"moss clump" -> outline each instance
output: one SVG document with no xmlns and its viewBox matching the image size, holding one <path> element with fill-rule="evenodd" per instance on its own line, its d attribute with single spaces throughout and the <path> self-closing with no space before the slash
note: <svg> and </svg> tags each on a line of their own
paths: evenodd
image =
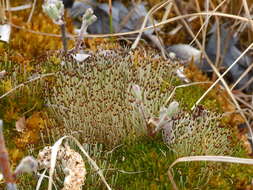
<svg viewBox="0 0 253 190">
<path fill-rule="evenodd" d="M 222 117 L 221 115 L 203 109 L 203 107 L 197 107 L 193 113 L 189 113 L 183 112 L 179 114 L 172 120 L 172 124 L 164 129 L 164 140 L 172 150 L 176 153 L 177 157 L 189 156 L 202 155 L 231 155 L 233 151 L 232 142 L 232 132 L 228 128 L 220 126 L 220 122 L 219 122 Z"/>
<path fill-rule="evenodd" d="M 167 170 L 169 166 L 172 162 L 174 158 L 173 154 L 166 146 L 161 139 L 161 136 L 154 139 L 146 138 L 140 138 L 139 140 L 128 142 L 119 148 L 115 150 L 113 158 L 118 161 L 115 167 L 116 168 L 123 171 L 118 173 L 118 179 L 114 189 L 122 189 L 126 190 L 139 189 L 172 189 L 171 185 L 166 175 Z"/>
<path fill-rule="evenodd" d="M 4 53 L 3 56 L 0 56 L 0 71 L 6 70 L 6 75 L 0 79 L 0 92 L 1 96 L 11 91 L 10 93 L 0 99 L 0 116 L 4 121 L 4 133 L 6 139 L 13 139 L 11 140 L 6 140 L 9 151 L 10 157 L 14 165 L 25 155 L 27 154 L 27 146 L 36 145 L 40 144 L 40 132 L 44 130 L 48 120 L 45 113 L 46 112 L 44 99 L 45 95 L 45 80 L 47 80 L 47 86 L 52 79 L 52 77 L 46 77 L 31 82 L 30 81 L 44 73 L 51 72 L 56 70 L 56 66 L 48 64 L 44 62 L 38 63 L 37 60 L 27 59 L 24 56 L 20 63 L 18 59 L 23 57 L 21 56 L 15 57 L 15 52 L 8 50 L 8 46 L 3 48 Z M 20 118 L 24 118 L 22 132 L 16 130 L 16 123 Z"/>
<path fill-rule="evenodd" d="M 139 189 L 173 189 L 167 175 L 168 168 L 177 157 L 176 153 L 167 147 L 161 139 L 161 135 L 154 138 L 140 138 L 134 141 L 128 141 L 122 146 L 116 149 L 113 154 L 113 160 L 117 161 L 116 165 L 113 166 L 119 171 L 118 176 L 114 189 L 122 189 L 126 190 Z M 252 177 L 252 167 L 246 165 L 228 164 L 213 162 L 192 162 L 190 163 L 180 163 L 173 167 L 173 172 L 174 178 L 179 188 L 184 190 L 199 189 L 211 190 L 215 189 L 219 190 L 224 189 L 244 189 L 250 186 Z M 233 149 L 234 151 L 232 156 L 247 157 L 240 142 Z"/>
<path fill-rule="evenodd" d="M 160 57 L 153 58 L 156 52 L 143 52 L 150 55 L 145 58 L 140 59 L 140 51 L 135 51 L 129 54 L 126 50 L 122 51 L 115 51 L 101 50 L 94 54 L 84 63 L 77 63 L 72 60 L 66 61 L 66 65 L 62 67 L 57 77 L 57 81 L 49 100 L 49 105 L 52 109 L 62 128 L 60 134 L 55 133 L 55 135 L 71 134 L 78 138 L 82 142 L 98 142 L 106 144 L 108 147 L 116 145 L 126 137 L 134 138 L 147 133 L 144 122 L 138 110 L 134 108 L 133 103 L 135 99 L 132 94 L 132 86 L 137 83 L 143 90 L 143 97 L 145 106 L 148 110 L 147 114 L 152 115 L 158 113 L 161 106 L 166 100 L 171 90 L 171 86 L 166 84 L 170 84 L 174 69 L 171 62 L 165 61 Z"/>
</svg>

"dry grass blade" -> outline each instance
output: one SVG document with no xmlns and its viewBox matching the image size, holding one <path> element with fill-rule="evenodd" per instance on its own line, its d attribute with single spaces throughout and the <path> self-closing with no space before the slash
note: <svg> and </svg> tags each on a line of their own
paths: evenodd
<svg viewBox="0 0 253 190">
<path fill-rule="evenodd" d="M 112 190 L 106 181 L 102 171 L 97 165 L 96 163 L 89 155 L 84 149 L 82 146 L 74 137 L 70 136 L 64 136 L 55 142 L 55 143 L 52 147 L 52 151 L 50 163 L 49 177 L 49 181 L 48 190 L 52 190 L 53 178 L 53 174 L 55 169 L 57 156 L 57 153 L 64 139 L 70 139 L 74 141 L 78 147 L 87 158 L 90 163 L 94 168 L 97 173 L 98 173 L 101 178 L 101 179 L 105 184 L 108 190 Z"/>
<path fill-rule="evenodd" d="M 131 49 L 135 49 L 137 46 L 140 40 L 145 27 L 150 15 L 151 15 L 156 11 L 163 7 L 171 1 L 172 0 L 167 0 L 167 1 L 157 4 L 149 10 L 149 11 L 145 17 L 144 21 L 143 22 L 139 33 L 136 39 L 131 48 Z"/>
<path fill-rule="evenodd" d="M 210 18 L 210 17 L 208 14 L 205 18 L 205 24 L 202 32 L 202 36 L 203 40 L 202 41 L 202 45 L 203 49 L 205 49 L 206 39 L 207 29 Z M 205 0 L 205 4 L 204 8 L 205 6 L 205 10 L 207 13 L 210 9 L 209 4 L 210 4 L 209 0 Z"/>
<path fill-rule="evenodd" d="M 226 82 L 219 72 L 217 68 L 215 67 L 210 59 L 206 53 L 204 48 L 199 41 L 199 40 L 196 39 L 196 43 L 198 47 L 201 51 L 206 59 L 208 63 L 211 67 L 214 72 L 220 79 L 226 90 L 235 104 L 236 106 L 239 110 L 241 109 L 238 103 L 232 93 Z M 194 40 L 195 36 L 196 37 L 188 24 L 184 19 L 185 18 L 182 18 L 180 19 L 183 25 L 186 29 L 186 30 Z M 174 0 L 175 4 L 175 10 L 178 15 L 182 15 L 181 14 L 178 4 L 179 6 L 179 1 L 175 0 Z M 251 133 L 252 135 L 251 129 L 247 120 L 244 114 L 242 112 L 241 114 L 245 120 L 248 126 L 249 130 Z M 197 104 L 196 104 L 192 107 L 192 111 L 194 109 Z M 214 15 L 216 13 L 214 13 L 210 15 Z M 183 14 L 182 17 L 184 16 Z"/>
<path fill-rule="evenodd" d="M 170 95 L 166 101 L 164 105 L 167 105 L 171 99 L 174 95 L 177 89 L 180 88 L 189 87 L 190 86 L 202 84 L 210 84 L 213 82 L 192 82 L 194 83 L 180 85 L 175 87 Z"/>
<path fill-rule="evenodd" d="M 33 6 L 30 4 L 25 4 L 20 6 L 10 7 L 9 9 L 5 9 L 12 12 L 17 11 L 19 11 L 31 8 Z"/>
<path fill-rule="evenodd" d="M 183 18 L 189 18 L 199 16 L 203 16 L 208 15 L 217 16 L 235 19 L 238 20 L 245 22 L 248 22 L 249 20 L 247 18 L 240 16 L 229 14 L 218 12 L 212 13 L 214 12 L 202 12 L 198 13 L 194 13 L 177 16 L 158 23 L 154 25 L 143 28 L 143 31 L 149 30 L 154 28 L 155 27 L 159 28 L 160 27 L 163 25 L 173 22 L 174 22 Z M 139 30 L 135 30 L 130 32 L 126 32 L 110 34 L 85 34 L 84 37 L 87 38 L 100 38 L 113 37 L 129 35 L 140 33 L 142 31 L 140 28 Z M 18 29 L 24 30 L 31 33 L 48 36 L 61 38 L 61 35 L 59 34 L 55 34 L 43 32 L 41 32 L 25 28 L 23 26 L 19 26 L 13 23 L 10 23 L 11 26 Z M 67 37 L 73 40 L 74 40 L 75 37 L 78 37 L 78 35 L 68 35 Z"/>
<path fill-rule="evenodd" d="M 162 55 L 165 60 L 167 59 L 166 56 L 166 50 L 165 50 L 163 42 L 161 38 L 160 38 L 156 27 L 154 25 L 154 30 L 156 35 L 148 35 L 150 39 L 158 48 L 159 49 L 160 49 Z M 153 17 L 152 18 L 152 24 L 155 25 Z"/>
<path fill-rule="evenodd" d="M 40 173 L 40 177 L 37 182 L 36 189 L 37 190 L 39 190 L 40 187 L 44 177 L 45 177 L 45 174 L 47 170 L 46 168 L 42 173 L 41 175 Z"/>
<path fill-rule="evenodd" d="M 178 31 L 182 29 L 183 27 L 180 23 L 177 27 L 168 32 L 169 35 L 174 35 L 178 33 Z M 187 19 L 187 23 L 188 21 L 189 23 L 197 19 L 199 17 L 195 16 L 193 17 L 191 17 Z M 201 29 L 200 29 L 197 34 L 196 36 L 198 36 L 201 31 Z M 194 42 L 192 40 L 192 42 L 190 44 Z"/>
<path fill-rule="evenodd" d="M 240 113 L 243 118 L 244 119 L 249 131 L 251 138 L 253 137 L 253 133 L 250 125 L 245 115 L 241 110 L 241 108 L 239 104 L 235 98 L 228 85 L 224 79 L 223 77 L 239 60 L 251 47 L 252 44 L 248 47 L 228 69 L 221 75 L 217 68 L 215 67 L 210 59 L 207 55 L 204 49 L 201 44 L 197 39 L 196 41 L 197 45 L 202 52 L 208 63 L 211 67 L 214 72 L 218 77 L 218 81 L 221 81 L 225 88 L 225 89 L 231 98 L 236 107 L 240 112 Z M 193 39 L 195 36 L 188 24 L 184 19 L 183 17 L 181 20 L 187 31 L 191 36 Z M 207 90 L 197 102 L 191 109 L 193 110 L 200 102 L 206 95 L 209 91 Z M 182 14 L 181 13 L 176 3 L 175 5 L 175 10 L 178 15 Z M 217 83 L 216 84 L 211 86 L 209 89 L 212 89 Z M 216 15 L 216 13 L 212 13 L 211 15 Z M 182 15 L 182 17 L 184 16 L 186 15 Z M 238 16 L 234 16 L 232 17 L 236 17 Z M 222 14 L 225 15 L 227 14 Z"/>
<path fill-rule="evenodd" d="M 198 0 L 194 0 L 196 5 L 196 10 L 197 12 L 201 12 L 200 4 Z M 198 18 L 200 19 L 200 22 L 203 27 L 204 22 L 202 17 Z"/>
<path fill-rule="evenodd" d="M 168 170 L 168 175 L 169 179 L 171 182 L 173 186 L 174 190 L 178 190 L 178 188 L 174 180 L 172 173 L 172 169 L 177 163 L 184 162 L 202 161 L 222 162 L 229 163 L 244 164 L 253 165 L 253 159 L 240 158 L 236 157 L 224 156 L 190 156 L 188 157 L 183 157 L 179 158 L 173 162 L 170 166 Z"/>
<path fill-rule="evenodd" d="M 44 74 L 34 78 L 30 80 L 20 84 L 12 89 L 1 96 L 0 95 L 0 99 L 4 98 L 5 97 L 13 92 L 18 89 L 26 85 L 27 84 L 40 79 L 44 78 L 45 77 L 52 76 L 56 73 L 47 73 L 49 74 Z"/>
<path fill-rule="evenodd" d="M 162 19 L 162 21 L 165 21 L 168 17 L 171 11 L 172 5 L 174 4 L 170 3 L 166 6 L 166 9 Z"/>
<path fill-rule="evenodd" d="M 232 91 L 238 83 L 246 76 L 251 69 L 253 69 L 253 64 L 251 64 L 244 72 L 237 80 L 233 85 L 231 88 Z"/>
<path fill-rule="evenodd" d="M 109 21 L 110 29 L 110 33 L 113 33 L 113 23 L 112 10 L 112 0 L 109 0 L 108 5 L 109 3 L 108 7 L 109 5 Z"/>
<path fill-rule="evenodd" d="M 206 53 L 204 48 L 202 47 L 201 43 L 197 40 L 196 39 L 196 43 L 198 47 L 203 53 L 204 56 L 214 72 L 218 77 L 218 80 L 215 81 L 221 81 L 225 88 L 225 89 L 231 98 L 236 107 L 240 112 L 240 114 L 243 118 L 248 128 L 248 130 L 250 134 L 250 138 L 253 138 L 253 134 L 252 129 L 244 113 L 244 112 L 241 111 L 241 108 L 239 104 L 235 98 L 228 85 L 224 79 L 223 77 L 244 55 L 253 45 L 253 43 L 247 48 L 223 74 L 222 76 L 216 67 L 215 67 L 210 59 Z M 183 25 L 192 38 L 196 37 L 195 36 L 188 24 L 184 19 L 185 18 L 181 18 L 181 21 Z M 179 4 L 177 0 L 174 0 L 175 4 L 175 10 L 178 15 L 181 15 L 179 8 L 177 5 L 178 4 Z M 203 94 L 203 95 L 191 109 L 193 110 L 198 103 L 204 98 L 209 91 L 207 90 L 208 92 Z M 216 84 L 211 86 L 209 89 L 212 89 L 217 83 Z M 217 13 L 212 13 L 209 15 L 216 15 Z M 226 15 L 228 14 L 219 13 L 221 15 Z M 233 15 L 233 19 L 234 18 L 238 16 Z M 182 17 L 184 16 L 186 15 L 182 15 Z"/>
<path fill-rule="evenodd" d="M 241 90 L 241 91 L 247 88 L 253 81 L 253 77 L 245 83 L 239 90 Z"/>
<path fill-rule="evenodd" d="M 241 98 L 236 96 L 235 94 L 236 99 L 250 109 L 253 110 L 253 105 L 249 105 L 251 104 Z M 253 115 L 252 114 L 252 116 L 253 116 Z"/>
<path fill-rule="evenodd" d="M 5 23 L 4 22 L 6 18 L 5 14 L 5 10 L 4 1 L 2 0 L 0 0 L 0 19 L 1 23 Z"/>
<path fill-rule="evenodd" d="M 253 31 L 253 23 L 251 19 L 251 16 L 247 1 L 248 0 L 242 0 L 243 6 L 245 10 L 246 15 L 249 20 L 251 27 L 252 33 Z"/>
<path fill-rule="evenodd" d="M 27 23 L 31 22 L 32 17 L 36 6 L 37 0 L 34 0 L 31 11 L 30 12 L 27 22 Z"/>
<path fill-rule="evenodd" d="M 225 72 L 221 75 L 219 77 L 209 88 L 199 99 L 196 103 L 192 108 L 192 109 L 196 108 L 194 107 L 199 104 L 203 99 L 214 87 L 220 80 L 224 80 L 223 78 L 230 70 L 235 64 L 237 64 L 240 59 L 253 47 L 253 43 L 251 43 L 248 47 L 234 62 L 234 63 L 231 64 Z M 238 110 L 242 110 L 241 109 L 238 103 L 235 99 L 231 91 L 226 84 L 225 87 L 232 99 L 236 106 Z M 253 133 L 251 127 L 248 122 L 244 114 L 243 113 L 242 111 L 241 114 L 245 120 L 246 123 L 248 127 L 251 137 L 251 138 L 253 137 Z"/>
<path fill-rule="evenodd" d="M 201 27 L 195 36 L 197 36 L 190 42 L 190 46 L 194 41 L 196 41 L 197 38 L 201 31 L 205 28 L 207 28 L 208 22 L 210 18 L 212 15 L 207 15 L 207 17 L 205 21 L 201 26 Z M 227 0 L 224 0 L 212 11 L 211 12 L 215 13 Z M 205 41 L 206 32 L 204 32 L 203 37 L 203 41 L 202 46 L 204 47 L 203 45 Z M 199 12 L 201 12 L 200 10 Z M 202 18 L 201 16 L 200 18 Z"/>
</svg>

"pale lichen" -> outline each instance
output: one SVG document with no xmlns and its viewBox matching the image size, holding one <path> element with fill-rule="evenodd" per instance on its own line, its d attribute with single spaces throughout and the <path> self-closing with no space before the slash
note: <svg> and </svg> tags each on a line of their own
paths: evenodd
<svg viewBox="0 0 253 190">
<path fill-rule="evenodd" d="M 69 146 L 65 145 L 65 147 L 61 147 L 58 152 L 57 159 L 60 163 L 63 169 L 65 176 L 64 182 L 62 190 L 81 190 L 85 180 L 86 172 L 85 165 L 83 160 L 80 154 L 69 147 Z M 38 162 L 41 170 L 42 169 L 44 168 L 48 169 L 51 167 L 50 163 L 51 157 L 52 147 L 44 147 L 44 149 L 43 150 L 39 152 L 38 158 Z"/>
</svg>

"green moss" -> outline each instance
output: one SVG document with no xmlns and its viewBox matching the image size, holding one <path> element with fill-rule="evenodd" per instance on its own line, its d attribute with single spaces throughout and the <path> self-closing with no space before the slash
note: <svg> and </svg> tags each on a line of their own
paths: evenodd
<svg viewBox="0 0 253 190">
<path fill-rule="evenodd" d="M 122 189 L 126 190 L 139 189 L 160 189 L 167 188 L 171 187 L 166 174 L 168 168 L 173 159 L 173 156 L 171 157 L 172 154 L 161 140 L 160 141 L 161 137 L 155 139 L 145 138 L 141 139 L 134 142 L 129 142 L 115 151 L 114 155 L 114 159 L 118 161 L 117 165 L 115 167 L 120 170 L 128 172 L 128 173 L 119 172 L 119 174 L 116 186 L 114 189 Z"/>
<path fill-rule="evenodd" d="M 173 189 L 167 175 L 167 172 L 170 165 L 176 158 L 175 154 L 171 151 L 168 148 L 160 139 L 162 137 L 158 137 L 154 139 L 146 138 L 140 139 L 134 142 L 130 142 L 114 152 L 114 159 L 119 160 L 115 167 L 120 170 L 125 171 L 130 173 L 119 173 L 117 183 L 114 189 L 122 189 L 126 190 L 141 189 Z M 182 189 L 190 189 L 198 187 L 204 187 L 206 184 L 198 184 L 202 177 L 206 179 L 207 176 L 199 175 L 204 173 L 200 171 L 202 170 L 206 171 L 210 169 L 211 164 L 208 165 L 204 163 L 198 162 L 194 163 L 182 163 L 175 166 L 174 171 L 174 177 L 181 190 Z"/>
<path fill-rule="evenodd" d="M 106 178 L 111 186 L 115 189 L 133 190 L 138 189 L 173 189 L 167 175 L 167 171 L 171 163 L 176 159 L 177 155 L 166 146 L 160 135 L 154 138 L 143 137 L 134 139 L 131 135 L 124 144 L 114 150 L 112 160 L 108 161 L 106 157 L 101 159 L 101 163 L 97 160 L 99 166 L 103 166 L 104 161 L 110 163 L 109 165 L 112 171 L 107 173 Z M 249 166 L 233 164 L 227 164 L 198 162 L 192 163 L 181 163 L 173 167 L 174 177 L 180 189 L 240 189 L 246 189 L 251 183 L 253 166 Z M 5 119 L 5 134 L 9 149 L 15 149 L 15 143 L 9 139 L 17 134 L 14 130 L 16 119 L 28 110 L 33 110 L 26 116 L 31 116 L 34 111 L 41 111 L 45 103 L 44 98 L 43 85 L 40 83 L 35 83 L 27 86 L 0 100 L 1 109 L 0 110 L 0 117 Z M 24 66 L 10 61 L 6 54 L 4 58 L 5 62 L 0 62 L 0 71 L 5 70 L 10 74 L 0 81 L 0 94 L 3 94 L 10 83 L 12 88 L 17 85 L 26 81 L 32 76 L 32 72 L 25 72 Z M 191 86 L 177 89 L 174 98 L 179 101 L 182 109 L 190 109 L 206 90 L 200 85 Z M 43 63 L 38 64 L 34 62 L 29 63 L 33 72 L 38 73 L 47 73 L 59 71 L 60 60 L 57 56 L 53 56 Z M 34 189 L 37 181 L 33 176 L 25 175 L 19 178 L 18 184 L 21 189 Z M 201 103 L 209 110 L 221 111 L 221 107 L 214 97 L 208 95 Z M 167 99 L 170 89 L 170 78 L 164 77 L 160 85 L 161 94 L 168 93 L 164 99 Z M 88 176 L 84 189 L 105 189 L 103 183 L 94 184 L 92 177 Z M 234 143 L 232 147 L 234 151 L 233 156 L 242 157 L 248 157 L 241 144 Z M 54 77 L 46 80 L 51 88 L 56 84 Z M 154 114 L 159 111 L 160 106 L 163 102 L 160 102 L 153 112 Z M 176 78 L 173 83 L 176 87 L 182 83 Z M 42 189 L 46 189 L 47 185 L 46 179 Z M 88 97 L 88 92 L 85 90 L 84 96 Z M 34 149 L 40 149 L 39 145 Z M 88 168 L 90 173 L 92 168 Z M 151 96 L 149 99 L 154 100 Z M 100 179 L 98 177 L 93 179 Z"/>
<path fill-rule="evenodd" d="M 165 145 L 161 139 L 161 135 L 155 138 L 151 138 L 145 137 L 133 142 L 134 141 L 129 141 L 119 148 L 117 148 L 113 154 L 113 159 L 118 161 L 114 167 L 125 172 L 118 172 L 118 179 L 113 189 L 120 189 L 128 190 L 139 189 L 173 189 L 167 175 L 167 171 L 171 163 L 176 159 L 176 155 L 171 151 Z M 251 183 L 253 166 L 249 166 L 233 164 L 229 164 L 210 162 L 192 162 L 190 163 L 181 163 L 176 165 L 173 169 L 175 181 L 180 189 L 204 189 L 208 190 L 215 189 L 235 189 L 236 186 L 241 186 L 245 187 Z M 233 156 L 244 157 L 246 156 L 242 146 L 239 143 L 234 150 Z"/>
<path fill-rule="evenodd" d="M 199 85 L 193 85 L 191 86 L 179 88 L 177 89 L 175 94 L 174 97 L 177 101 L 179 101 L 181 106 L 185 109 L 189 110 L 197 101 L 205 92 L 206 90 L 203 86 Z M 220 112 L 221 111 L 221 107 L 218 101 L 213 97 L 209 95 L 207 95 L 202 101 L 201 103 L 206 109 L 211 110 L 216 112 Z M 182 84 L 180 80 L 179 79 L 175 79 L 173 82 L 174 87 L 175 86 L 178 86 Z"/>
</svg>

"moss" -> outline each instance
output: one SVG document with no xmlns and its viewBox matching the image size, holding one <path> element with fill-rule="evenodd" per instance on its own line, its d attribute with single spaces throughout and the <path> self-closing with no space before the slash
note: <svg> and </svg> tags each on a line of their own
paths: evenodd
<svg viewBox="0 0 253 190">
<path fill-rule="evenodd" d="M 52 78 L 51 77 L 40 80 L 34 81 L 28 84 L 26 84 L 22 87 L 15 90 L 0 100 L 0 117 L 4 122 L 4 134 L 6 139 L 12 139 L 6 141 L 13 167 L 24 155 L 27 155 L 27 146 L 36 145 L 36 146 L 41 143 L 40 138 L 40 132 L 44 130 L 47 120 L 45 116 L 46 111 L 45 106 L 45 81 L 48 79 L 47 86 Z M 31 59 L 24 56 L 19 56 L 6 45 L 2 50 L 4 53 L 0 57 L 0 71 L 4 70 L 8 73 L 0 80 L 0 94 L 2 95 L 6 93 L 19 85 L 28 81 L 33 77 L 44 73 L 53 72 L 57 69 L 58 65 L 53 62 L 47 63 L 46 61 L 38 63 L 40 60 Z M 25 129 L 23 133 L 17 132 L 15 125 L 18 120 L 24 116 L 25 118 Z"/>
<path fill-rule="evenodd" d="M 172 162 L 173 158 L 172 154 L 161 140 L 161 137 L 157 137 L 156 139 L 151 139 L 146 137 L 133 142 L 129 141 L 123 146 L 117 149 L 114 153 L 114 159 L 118 161 L 117 165 L 115 166 L 118 170 L 122 170 L 127 173 L 119 172 L 118 180 L 114 189 L 122 189 L 126 190 L 139 189 L 150 189 L 152 186 L 152 189 L 170 189 L 171 187 L 170 183 L 167 178 L 166 173 L 170 163 Z"/>
<path fill-rule="evenodd" d="M 129 136 L 132 138 L 147 133 L 146 125 L 143 124 L 143 119 L 138 109 L 134 104 L 135 100 L 132 93 L 132 86 L 136 84 L 140 85 L 143 90 L 143 98 L 145 106 L 148 109 L 145 111 L 148 116 L 159 112 L 160 107 L 163 105 L 171 90 L 170 80 L 175 68 L 172 65 L 170 61 L 166 61 L 156 55 L 154 51 L 143 51 L 140 49 L 130 52 L 126 48 L 120 51 L 101 50 L 91 54 L 90 58 L 84 63 L 77 63 L 72 60 L 68 61 L 64 67 L 58 72 L 57 81 L 48 100 L 54 116 L 62 127 L 59 134 L 59 127 L 53 136 L 68 134 L 74 135 L 80 142 L 92 143 L 97 142 L 106 144 L 109 148 L 118 144 L 125 138 Z M 144 53 L 148 55 L 144 58 L 139 55 Z M 157 57 L 152 59 L 155 55 Z"/>
<path fill-rule="evenodd" d="M 165 145 L 161 139 L 161 135 L 154 138 L 143 137 L 135 141 L 128 141 L 122 146 L 116 149 L 113 154 L 113 159 L 118 162 L 114 167 L 124 172 L 118 172 L 118 178 L 116 184 L 112 187 L 115 189 L 134 190 L 132 189 L 173 189 L 167 175 L 167 171 L 171 163 L 176 159 L 176 155 L 171 151 Z M 175 180 L 180 189 L 204 189 L 208 190 L 221 189 L 233 189 L 237 187 L 248 187 L 251 183 L 253 166 L 240 165 L 209 162 L 193 162 L 189 163 L 182 163 L 178 164 L 173 168 Z M 240 143 L 234 149 L 233 156 L 246 157 L 247 156 Z"/>
<path fill-rule="evenodd" d="M 190 109 L 204 93 L 205 91 L 205 90 L 202 86 L 196 85 L 191 86 L 182 88 L 179 88 L 176 90 L 175 99 L 181 103 L 182 107 L 183 107 L 186 109 L 190 110 Z M 218 101 L 214 98 L 210 96 L 207 96 L 201 103 L 206 109 L 214 111 L 219 112 L 221 111 L 221 107 Z"/>
</svg>

